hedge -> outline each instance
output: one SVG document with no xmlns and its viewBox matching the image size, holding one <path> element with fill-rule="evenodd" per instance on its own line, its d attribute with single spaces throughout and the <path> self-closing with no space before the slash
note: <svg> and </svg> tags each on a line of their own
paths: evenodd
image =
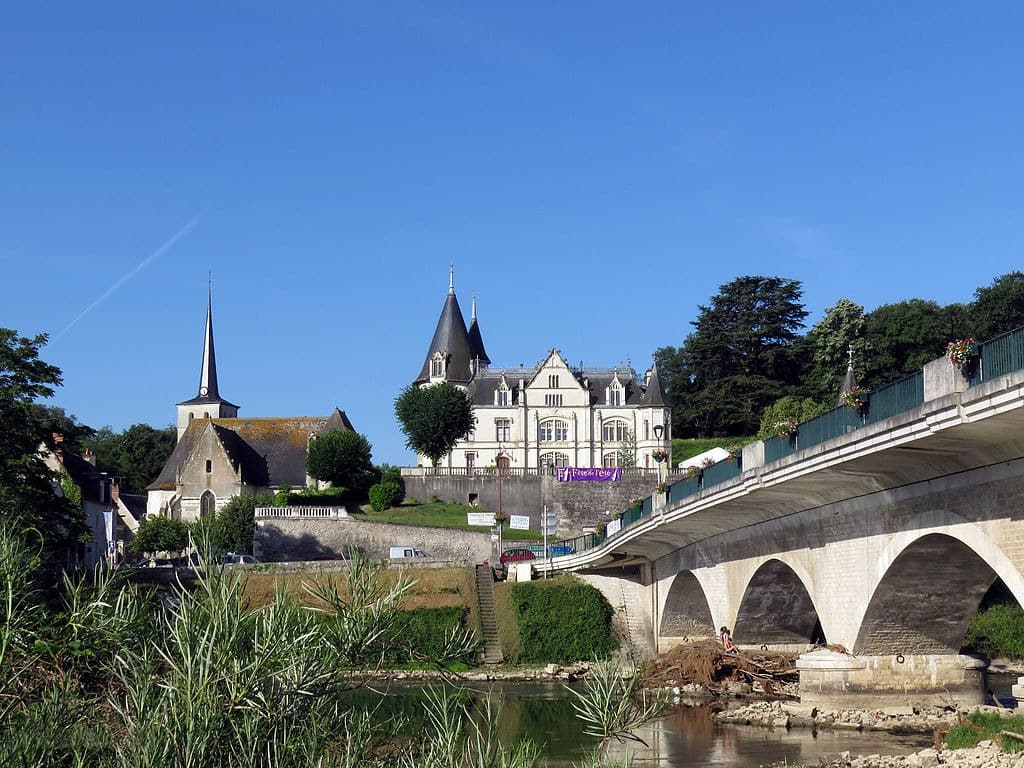
<svg viewBox="0 0 1024 768">
<path fill-rule="evenodd" d="M 510 590 L 522 645 L 515 661 L 541 663 L 565 663 L 608 656 L 618 646 L 611 633 L 611 621 L 613 610 L 599 590 L 571 576 L 545 581 L 533 581 L 514 584 Z"/>
<path fill-rule="evenodd" d="M 463 606 L 450 606 L 446 607 L 422 608 L 404 611 L 402 628 L 397 637 L 398 644 L 390 649 L 385 661 L 389 664 L 405 664 L 419 661 L 422 657 L 433 658 L 440 655 L 445 636 L 455 629 L 461 629 L 465 627 L 468 610 Z M 469 664 L 476 663 L 476 652 L 457 660 Z"/>
</svg>

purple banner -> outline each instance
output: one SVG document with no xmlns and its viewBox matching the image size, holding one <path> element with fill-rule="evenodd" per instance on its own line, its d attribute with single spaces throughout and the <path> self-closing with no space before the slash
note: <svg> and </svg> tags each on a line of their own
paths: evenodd
<svg viewBox="0 0 1024 768">
<path fill-rule="evenodd" d="M 622 468 L 592 468 L 558 467 L 558 482 L 617 482 L 622 480 Z"/>
</svg>

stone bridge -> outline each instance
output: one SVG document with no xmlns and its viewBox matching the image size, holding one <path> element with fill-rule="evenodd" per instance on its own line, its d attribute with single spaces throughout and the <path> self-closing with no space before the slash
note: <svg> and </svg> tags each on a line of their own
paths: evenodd
<svg viewBox="0 0 1024 768">
<path fill-rule="evenodd" d="M 686 639 L 715 636 L 717 627 L 729 626 L 738 645 L 800 651 L 801 699 L 812 704 L 875 705 L 888 698 L 902 703 L 933 699 L 978 703 L 984 694 L 983 661 L 958 654 L 970 621 L 990 588 L 1007 591 L 1024 605 L 1024 373 L 1015 371 L 974 386 L 943 358 L 924 368 L 924 401 L 921 406 L 771 462 L 764 462 L 764 442 L 745 447 L 741 475 L 672 504 L 655 497 L 652 512 L 591 550 L 554 561 L 556 567 L 572 569 L 601 588 L 627 621 L 635 642 L 659 653 Z"/>
</svg>

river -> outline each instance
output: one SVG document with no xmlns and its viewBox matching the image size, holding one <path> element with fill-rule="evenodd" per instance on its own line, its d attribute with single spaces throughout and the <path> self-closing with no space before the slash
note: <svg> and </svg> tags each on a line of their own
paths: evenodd
<svg viewBox="0 0 1024 768">
<path fill-rule="evenodd" d="M 717 724 L 710 718 L 711 708 L 706 706 L 689 707 L 679 706 L 639 734 L 649 746 L 634 744 L 613 746 L 611 754 L 623 758 L 627 752 L 637 761 L 662 768 L 691 768 L 710 766 L 718 768 L 754 768 L 781 762 L 815 764 L 825 755 L 843 751 L 866 754 L 906 754 L 931 746 L 932 736 L 927 734 L 895 735 L 849 731 L 820 731 L 815 734 L 809 729 L 773 730 L 750 726 Z M 560 683 L 503 683 L 490 688 L 475 686 L 476 694 L 502 700 L 500 735 L 505 744 L 526 736 L 543 745 L 544 765 L 554 768 L 576 765 L 585 753 L 597 745 L 598 739 L 583 733 L 583 725 L 572 709 L 571 696 Z M 408 733 L 422 733 L 421 686 L 395 684 L 389 689 L 395 695 L 382 698 L 365 691 L 355 697 L 367 705 L 380 704 L 379 716 L 400 715 L 409 719 Z"/>
</svg>

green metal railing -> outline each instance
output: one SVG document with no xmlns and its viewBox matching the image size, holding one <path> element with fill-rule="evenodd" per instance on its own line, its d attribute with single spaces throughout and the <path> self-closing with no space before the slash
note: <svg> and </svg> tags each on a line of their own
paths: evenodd
<svg viewBox="0 0 1024 768">
<path fill-rule="evenodd" d="M 919 371 L 868 393 L 865 407 L 858 412 L 843 404 L 798 425 L 798 432 L 791 436 L 769 438 L 764 441 L 764 460 L 766 464 L 783 458 L 794 453 L 921 406 L 924 401 L 924 371 Z M 971 386 L 1024 368 L 1024 326 L 979 344 L 979 358 L 970 377 Z M 740 456 L 705 467 L 690 477 L 681 478 L 667 485 L 666 503 L 673 505 L 707 488 L 727 482 L 743 474 Z M 555 545 L 568 546 L 576 554 L 606 542 L 607 536 L 601 532 L 559 541 Z M 622 514 L 622 528 L 628 527 L 653 513 L 653 497 L 648 497 Z"/>
</svg>

